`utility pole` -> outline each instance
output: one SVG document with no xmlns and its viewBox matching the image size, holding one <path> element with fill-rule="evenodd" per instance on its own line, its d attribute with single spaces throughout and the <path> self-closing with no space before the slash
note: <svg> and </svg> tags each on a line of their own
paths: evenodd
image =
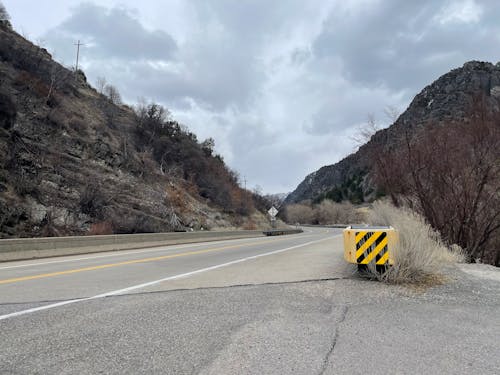
<svg viewBox="0 0 500 375">
<path fill-rule="evenodd" d="M 245 203 L 248 208 L 248 193 L 246 187 L 247 183 L 246 176 L 243 177 L 244 181 L 244 187 Z"/>
<path fill-rule="evenodd" d="M 75 44 L 73 45 L 77 46 L 76 64 L 75 69 L 75 75 L 78 70 L 79 56 L 80 45 L 81 46 L 85 45 L 86 44 L 80 43 L 80 40 L 77 40 L 79 41 Z"/>
</svg>

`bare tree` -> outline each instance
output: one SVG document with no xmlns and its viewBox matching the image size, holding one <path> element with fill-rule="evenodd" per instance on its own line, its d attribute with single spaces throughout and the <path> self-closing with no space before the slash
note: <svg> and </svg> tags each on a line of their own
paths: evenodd
<svg viewBox="0 0 500 375">
<path fill-rule="evenodd" d="M 122 103 L 121 96 L 117 88 L 113 85 L 107 84 L 104 88 L 104 92 L 111 102 L 116 105 L 120 105 Z"/>
<path fill-rule="evenodd" d="M 104 94 L 104 90 L 107 84 L 106 78 L 104 77 L 98 77 L 96 81 L 96 84 L 97 90 L 100 94 Z"/>
<path fill-rule="evenodd" d="M 46 102 L 48 103 L 52 97 L 55 91 L 61 88 L 67 80 L 70 75 L 70 71 L 66 69 L 58 64 L 53 64 L 50 71 L 49 79 L 48 90 L 46 98 Z"/>
<path fill-rule="evenodd" d="M 381 128 L 377 124 L 374 115 L 370 113 L 367 117 L 367 122 L 357 127 L 355 134 L 350 137 L 355 143 L 357 147 L 359 147 L 370 141 L 371 137 Z"/>
<path fill-rule="evenodd" d="M 302 204 L 294 204 L 286 206 L 286 218 L 287 222 L 292 223 L 312 224 L 314 219 L 314 213 L 312 208 L 310 205 Z"/>
<path fill-rule="evenodd" d="M 406 203 L 423 214 L 428 222 L 441 233 L 444 239 L 451 244 L 457 244 L 464 248 L 472 259 L 480 259 L 485 262 L 496 264 L 500 262 L 500 177 L 499 151 L 500 147 L 500 127 L 498 114 L 489 113 L 482 98 L 478 100 L 468 119 L 458 123 L 436 124 L 429 124 L 417 135 L 405 134 L 401 144 L 397 147 L 380 152 L 376 162 L 376 173 L 377 183 L 388 193 L 396 204 Z"/>
</svg>

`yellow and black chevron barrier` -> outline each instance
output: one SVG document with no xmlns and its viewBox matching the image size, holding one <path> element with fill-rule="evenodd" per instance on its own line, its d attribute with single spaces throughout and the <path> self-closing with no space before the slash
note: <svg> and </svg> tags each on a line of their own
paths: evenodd
<svg viewBox="0 0 500 375">
<path fill-rule="evenodd" d="M 344 246 L 345 250 L 344 255 L 345 260 L 351 263 L 362 265 L 367 265 L 372 262 L 377 266 L 386 266 L 394 264 L 391 255 L 391 250 L 397 245 L 398 239 L 397 231 L 391 227 L 357 226 L 350 226 L 344 230 Z"/>
</svg>

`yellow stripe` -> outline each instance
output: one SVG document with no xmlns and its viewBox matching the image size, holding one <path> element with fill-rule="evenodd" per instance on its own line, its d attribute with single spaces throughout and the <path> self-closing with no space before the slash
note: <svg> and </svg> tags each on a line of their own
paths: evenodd
<svg viewBox="0 0 500 375">
<path fill-rule="evenodd" d="M 355 238 L 355 244 L 357 245 L 358 242 L 365 236 L 367 232 L 365 231 L 363 232 L 358 232 Z"/>
<path fill-rule="evenodd" d="M 389 256 L 389 251 L 387 250 L 386 252 L 378 262 L 376 262 L 377 265 L 381 265 L 385 264 Z"/>
<path fill-rule="evenodd" d="M 375 240 L 384 232 L 373 232 L 372 236 L 357 250 L 356 255 L 356 259 L 358 259 L 360 255 L 362 255 L 366 249 L 372 245 Z"/>
<path fill-rule="evenodd" d="M 42 274 L 21 277 L 8 279 L 0 280 L 0 285 L 10 283 L 44 278 L 77 273 L 81 272 L 97 270 L 120 266 L 141 263 L 150 262 L 186 256 L 195 255 L 224 250 L 254 245 L 256 244 L 243 244 L 241 245 L 229 246 L 212 249 L 173 254 L 163 256 L 146 258 L 126 261 L 115 263 L 101 265 L 68 270 Z M 285 240 L 286 239 L 275 239 L 273 240 L 259 242 L 257 245 Z"/>
<path fill-rule="evenodd" d="M 387 245 L 387 235 L 376 247 L 373 251 L 369 253 L 369 255 L 360 263 L 364 264 L 368 264 L 383 248 Z"/>
</svg>

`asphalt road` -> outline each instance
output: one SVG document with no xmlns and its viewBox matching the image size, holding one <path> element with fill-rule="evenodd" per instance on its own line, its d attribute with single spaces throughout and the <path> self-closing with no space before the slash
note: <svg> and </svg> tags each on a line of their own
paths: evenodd
<svg viewBox="0 0 500 375">
<path fill-rule="evenodd" d="M 98 373 L 217 374 L 418 374 L 500 374 L 500 283 L 497 269 L 472 269 L 464 271 L 455 267 L 447 270 L 447 283 L 423 290 L 405 286 L 391 286 L 360 279 L 342 257 L 342 243 L 339 229 L 308 229 L 301 235 L 226 241 L 8 263 L 0 264 L 0 374 L 94 374 Z"/>
</svg>

